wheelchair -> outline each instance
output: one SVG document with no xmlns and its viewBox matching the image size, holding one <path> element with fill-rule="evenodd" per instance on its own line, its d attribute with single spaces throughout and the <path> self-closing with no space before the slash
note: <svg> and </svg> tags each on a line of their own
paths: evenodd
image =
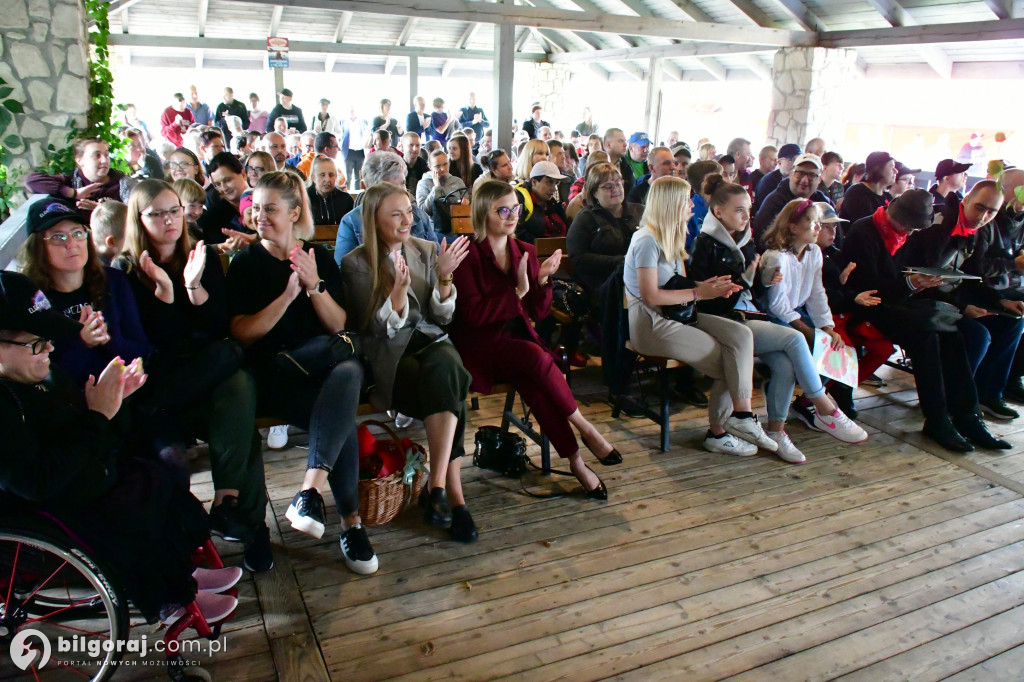
<svg viewBox="0 0 1024 682">
<path fill-rule="evenodd" d="M 140 642 L 129 638 L 131 607 L 113 570 L 97 557 L 58 518 L 37 509 L 28 513 L 0 515 L 0 680 L 109 680 L 117 671 L 125 654 L 139 651 Z M 210 674 L 182 659 L 178 639 L 186 628 L 193 627 L 202 638 L 218 639 L 222 622 L 211 628 L 193 602 L 184 615 L 167 628 L 162 638 L 167 659 L 166 666 L 169 677 L 177 682 L 210 682 Z M 210 539 L 193 553 L 193 563 L 211 568 L 224 567 Z M 148 654 L 154 651 L 153 642 L 146 642 Z"/>
</svg>

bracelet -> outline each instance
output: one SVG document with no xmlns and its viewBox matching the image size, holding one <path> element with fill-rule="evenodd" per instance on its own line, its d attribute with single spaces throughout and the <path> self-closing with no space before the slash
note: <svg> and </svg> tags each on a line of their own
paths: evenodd
<svg viewBox="0 0 1024 682">
<path fill-rule="evenodd" d="M 197 290 L 201 288 L 203 286 L 200 284 L 192 287 L 185 285 L 184 289 L 191 291 Z"/>
<path fill-rule="evenodd" d="M 440 285 L 445 286 L 450 286 L 453 282 L 453 275 L 450 275 L 447 279 L 443 279 L 439 277 L 438 281 Z"/>
</svg>

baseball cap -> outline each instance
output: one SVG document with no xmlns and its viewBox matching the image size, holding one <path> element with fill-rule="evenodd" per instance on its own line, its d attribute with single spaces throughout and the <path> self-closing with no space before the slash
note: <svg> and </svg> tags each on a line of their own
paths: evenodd
<svg viewBox="0 0 1024 682">
<path fill-rule="evenodd" d="M 783 145 L 778 151 L 777 158 L 786 158 L 791 159 L 799 156 L 802 152 L 801 148 L 798 144 L 792 143 L 788 143 Z"/>
<path fill-rule="evenodd" d="M 869 154 L 865 161 L 865 168 L 867 173 L 868 173 L 885 165 L 890 161 L 894 160 L 892 156 L 887 152 L 883 151 L 877 151 Z"/>
<path fill-rule="evenodd" d="M 840 218 L 836 212 L 835 208 L 830 204 L 826 202 L 816 202 L 814 205 L 818 208 L 822 215 L 820 222 L 829 224 L 850 222 L 848 220 Z"/>
<path fill-rule="evenodd" d="M 913 230 L 918 230 L 926 228 L 932 224 L 934 215 L 933 198 L 926 189 L 917 188 L 905 192 L 891 202 L 886 210 L 888 217 L 903 226 Z"/>
<path fill-rule="evenodd" d="M 74 204 L 69 201 L 54 197 L 48 197 L 32 204 L 29 208 L 26 226 L 28 235 L 43 232 L 66 219 L 88 228 L 89 224 L 80 214 Z"/>
<path fill-rule="evenodd" d="M 292 97 L 293 95 L 292 91 L 288 88 L 284 88 L 280 90 L 279 94 L 285 96 Z"/>
<path fill-rule="evenodd" d="M 535 164 L 532 169 L 530 174 L 530 178 L 547 177 L 558 180 L 564 179 L 565 177 L 554 163 L 549 161 L 542 161 Z"/>
<path fill-rule="evenodd" d="M 971 168 L 971 164 L 959 163 L 952 159 L 944 159 L 938 163 L 935 172 L 935 179 L 938 180 L 949 175 L 966 172 Z"/>
<path fill-rule="evenodd" d="M 921 169 L 913 169 L 908 167 L 904 164 L 898 161 L 895 163 L 896 173 L 896 178 L 900 177 L 904 175 L 914 175 L 921 172 Z"/>
<path fill-rule="evenodd" d="M 685 153 L 687 156 L 692 158 L 692 152 L 689 146 L 685 143 L 678 143 L 670 149 L 673 156 L 675 156 L 681 153 Z"/>
<path fill-rule="evenodd" d="M 79 335 L 82 326 L 77 322 L 52 309 L 52 305 L 36 284 L 26 276 L 12 271 L 0 271 L 0 329 L 28 332 L 49 339 Z"/>
<path fill-rule="evenodd" d="M 330 105 L 331 103 L 329 99 L 325 98 L 321 98 L 319 102 L 322 105 Z"/>
<path fill-rule="evenodd" d="M 823 165 L 819 156 L 814 154 L 803 153 L 796 157 L 794 161 L 794 166 L 796 166 L 807 163 L 811 164 L 820 170 L 823 170 Z"/>
<path fill-rule="evenodd" d="M 639 144 L 643 146 L 647 146 L 651 144 L 651 141 L 648 136 L 645 132 L 634 132 L 629 139 L 629 144 Z"/>
</svg>

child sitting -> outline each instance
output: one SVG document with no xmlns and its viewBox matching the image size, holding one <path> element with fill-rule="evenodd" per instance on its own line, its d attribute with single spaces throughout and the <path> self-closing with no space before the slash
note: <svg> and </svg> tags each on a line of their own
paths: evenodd
<svg viewBox="0 0 1024 682">
<path fill-rule="evenodd" d="M 126 205 L 120 201 L 108 199 L 104 199 L 99 202 L 90 217 L 89 224 L 91 235 L 97 254 L 104 265 L 109 266 L 113 259 L 119 255 L 123 249 L 126 219 Z"/>
</svg>

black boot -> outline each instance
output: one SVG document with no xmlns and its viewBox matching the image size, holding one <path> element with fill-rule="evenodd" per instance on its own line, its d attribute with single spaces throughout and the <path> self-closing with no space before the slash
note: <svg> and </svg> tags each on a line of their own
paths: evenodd
<svg viewBox="0 0 1024 682">
<path fill-rule="evenodd" d="M 444 528 L 450 527 L 452 520 L 452 511 L 449 504 L 445 488 L 441 487 L 431 489 L 428 494 L 429 485 L 425 485 L 421 492 L 419 503 L 424 509 L 424 519 L 428 524 Z"/>
<path fill-rule="evenodd" d="M 1003 393 L 1003 399 L 1019 404 L 1024 404 L 1024 379 L 1019 376 L 1011 376 L 1008 381 Z"/>
<path fill-rule="evenodd" d="M 922 431 L 924 435 L 944 448 L 954 452 L 969 452 L 974 450 L 973 446 L 963 437 L 947 416 L 936 419 L 926 419 L 924 427 Z"/>
<path fill-rule="evenodd" d="M 833 400 L 841 411 L 852 420 L 857 420 L 858 416 L 858 412 L 855 407 L 852 393 L 854 388 L 838 382 L 833 382 L 828 391 Z"/>
<path fill-rule="evenodd" d="M 973 444 L 978 448 L 994 450 L 1007 450 L 1013 448 L 1010 443 L 993 435 L 986 427 L 980 415 L 971 413 L 953 418 L 953 423 L 958 431 Z"/>
</svg>

